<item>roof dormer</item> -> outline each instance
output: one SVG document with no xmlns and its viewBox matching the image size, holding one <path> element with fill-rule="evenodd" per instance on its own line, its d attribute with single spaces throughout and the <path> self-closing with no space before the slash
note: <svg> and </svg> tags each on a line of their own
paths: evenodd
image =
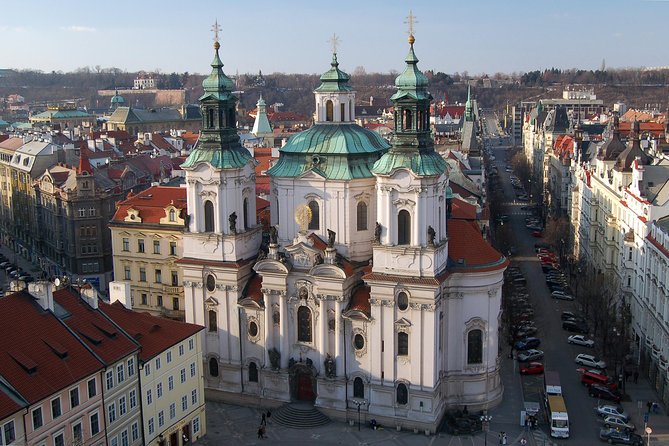
<svg viewBox="0 0 669 446">
<path fill-rule="evenodd" d="M 133 208 L 129 208 L 127 211 L 127 215 L 124 219 L 125 222 L 136 223 L 142 223 L 142 219 L 140 216 L 140 211 Z"/>
</svg>

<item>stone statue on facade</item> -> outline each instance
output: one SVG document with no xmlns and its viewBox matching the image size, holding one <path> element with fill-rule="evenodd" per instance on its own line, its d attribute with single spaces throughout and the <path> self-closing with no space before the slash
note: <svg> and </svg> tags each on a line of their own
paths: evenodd
<svg viewBox="0 0 669 446">
<path fill-rule="evenodd" d="M 375 226 L 374 235 L 374 240 L 376 243 L 380 243 L 381 238 L 382 226 L 379 222 L 376 222 Z"/>
<path fill-rule="evenodd" d="M 314 265 L 318 265 L 323 263 L 324 260 L 321 254 L 316 254 L 314 261 Z"/>
<path fill-rule="evenodd" d="M 328 353 L 324 362 L 325 376 L 328 378 L 335 378 L 336 376 L 336 364 L 334 360 L 330 354 Z"/>
<path fill-rule="evenodd" d="M 268 352 L 270 363 L 272 370 L 279 370 L 280 366 L 280 359 L 281 355 L 279 351 L 275 348 L 271 348 Z"/>
<path fill-rule="evenodd" d="M 186 232 L 190 232 L 190 225 L 191 215 L 186 213 L 184 216 L 184 227 Z"/>
<path fill-rule="evenodd" d="M 276 227 L 277 226 L 271 226 L 269 229 L 269 243 L 272 244 L 277 244 L 278 242 L 278 231 Z"/>
<path fill-rule="evenodd" d="M 327 229 L 328 239 L 328 245 L 327 243 L 328 248 L 334 248 L 334 245 L 336 236 L 336 232 L 329 229 Z"/>
<path fill-rule="evenodd" d="M 237 217 L 236 212 L 232 212 L 234 213 L 231 213 L 228 220 L 229 220 L 229 225 L 230 231 L 232 234 L 236 234 L 237 232 L 236 227 Z"/>
<path fill-rule="evenodd" d="M 433 227 L 432 226 L 428 226 L 427 232 L 428 236 L 428 244 L 433 246 L 435 241 L 436 233 Z"/>
</svg>

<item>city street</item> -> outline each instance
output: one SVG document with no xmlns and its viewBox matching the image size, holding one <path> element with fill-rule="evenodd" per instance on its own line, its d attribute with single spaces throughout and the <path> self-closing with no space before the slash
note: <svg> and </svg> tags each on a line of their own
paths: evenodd
<svg viewBox="0 0 669 446">
<path fill-rule="evenodd" d="M 498 166 L 499 176 L 504 193 L 504 212 L 509 218 L 505 225 L 511 225 L 511 244 L 516 247 L 516 253 L 512 258 L 512 263 L 519 266 L 527 281 L 527 288 L 535 313 L 534 320 L 539 330 L 537 335 L 541 340 L 540 349 L 545 352 L 545 369 L 559 372 L 565 401 L 569 415 L 571 439 L 552 441 L 557 444 L 590 445 L 600 442 L 598 435 L 601 425 L 593 410 L 601 402 L 588 396 L 587 389 L 580 383 L 580 379 L 574 359 L 579 353 L 594 354 L 593 349 L 567 344 L 567 337 L 572 334 L 563 330 L 561 324 L 561 311 L 571 311 L 578 312 L 576 305 L 572 302 L 552 298 L 545 282 L 545 278 L 534 250 L 534 244 L 541 240 L 532 236 L 530 231 L 525 228 L 525 219 L 531 212 L 520 209 L 528 203 L 514 200 L 514 192 L 509 179 L 510 174 L 504 171 L 505 164 L 509 163 L 506 149 L 493 144 L 493 153 L 496 159 L 493 163 Z M 637 385 L 627 383 L 627 389 L 632 398 L 630 402 L 624 404 L 637 426 L 637 433 L 643 433 L 643 420 L 637 409 L 637 400 L 641 399 L 644 405 L 647 399 L 654 397 L 649 385 L 640 381 Z M 667 433 L 667 416 L 651 415 L 650 425 L 656 420 L 658 425 L 654 430 L 654 434 Z M 660 435 L 650 444 L 669 444 L 665 441 L 659 442 Z M 548 425 L 543 421 L 540 427 L 548 433 Z M 537 378 L 524 377 L 526 382 Z M 602 404 L 611 404 L 606 401 L 601 401 Z M 505 391 L 505 400 L 509 395 Z"/>
</svg>

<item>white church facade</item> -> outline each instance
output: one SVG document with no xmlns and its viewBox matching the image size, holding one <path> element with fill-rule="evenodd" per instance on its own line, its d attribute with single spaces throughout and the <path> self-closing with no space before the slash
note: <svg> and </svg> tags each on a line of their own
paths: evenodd
<svg viewBox="0 0 669 446">
<path fill-rule="evenodd" d="M 315 93 L 315 123 L 311 128 L 292 137 L 280 151 L 279 161 L 269 170 L 272 226 L 268 243 L 263 243 L 261 226 L 255 222 L 255 160 L 240 145 L 235 126 L 235 105 L 232 82 L 223 72 L 216 41 L 211 75 L 203 82 L 205 93 L 200 99 L 203 125 L 199 142 L 184 164 L 189 214 L 182 261 L 187 322 L 204 325 L 203 340 L 205 383 L 210 396 L 231 402 L 275 404 L 306 400 L 334 419 L 346 419 L 359 409 L 382 424 L 435 431 L 446 409 L 467 406 L 472 410 L 492 407 L 501 399 L 503 390 L 499 375 L 498 344 L 501 291 L 507 260 L 484 240 L 475 222 L 451 218 L 451 196 L 446 162 L 434 149 L 429 125 L 431 96 L 427 89 L 427 78 L 418 70 L 412 34 L 405 69 L 396 79 L 394 134 L 390 143 L 355 123 L 355 94 L 348 82 L 350 77 L 339 69 L 336 52 Z"/>
</svg>

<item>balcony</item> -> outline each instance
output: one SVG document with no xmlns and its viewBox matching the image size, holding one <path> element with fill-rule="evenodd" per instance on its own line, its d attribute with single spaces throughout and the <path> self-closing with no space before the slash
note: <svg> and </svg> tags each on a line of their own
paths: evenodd
<svg viewBox="0 0 669 446">
<path fill-rule="evenodd" d="M 170 309 L 163 307 L 159 307 L 162 318 L 163 317 L 176 320 L 184 321 L 185 319 L 185 311 L 183 310 L 176 310 Z"/>
<path fill-rule="evenodd" d="M 173 286 L 163 285 L 163 292 L 166 294 L 183 294 L 183 286 Z"/>
</svg>

